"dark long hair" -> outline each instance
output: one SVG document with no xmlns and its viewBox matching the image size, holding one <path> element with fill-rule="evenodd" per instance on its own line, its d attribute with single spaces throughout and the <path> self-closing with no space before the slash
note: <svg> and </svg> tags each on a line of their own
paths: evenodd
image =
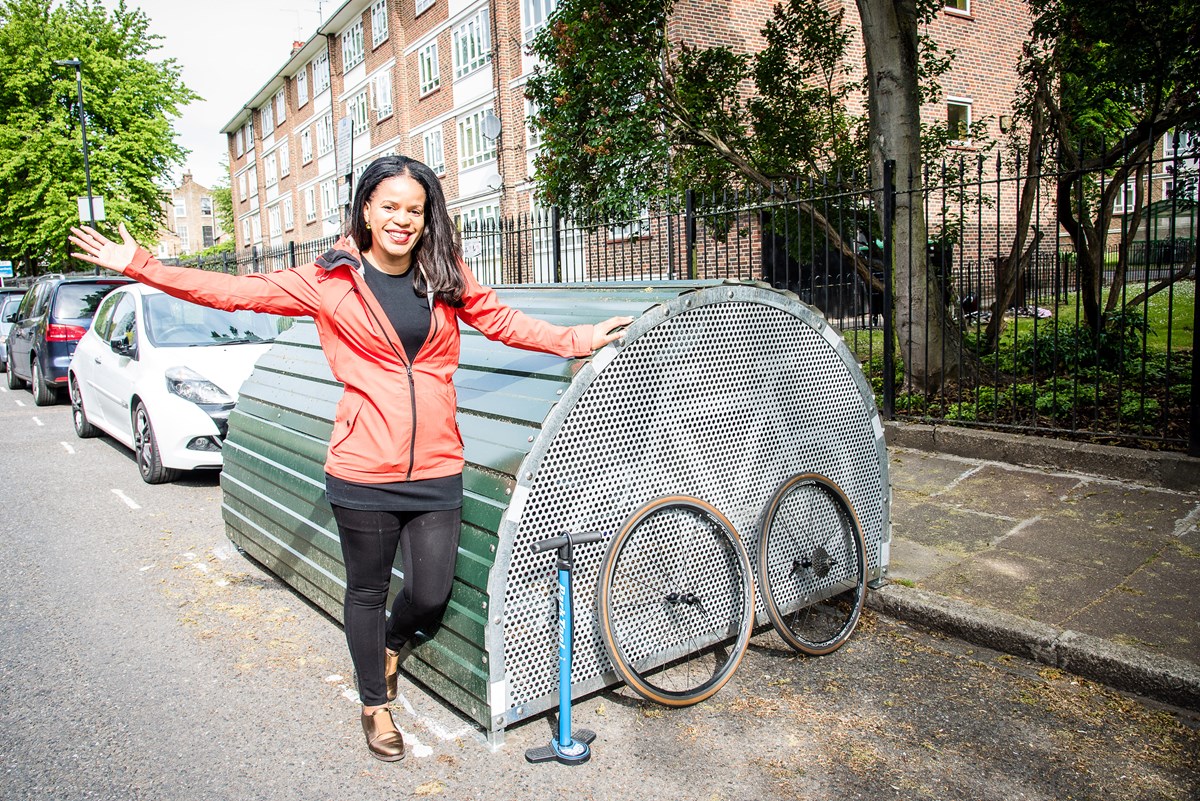
<svg viewBox="0 0 1200 801">
<path fill-rule="evenodd" d="M 423 296 L 432 291 L 437 299 L 456 306 L 461 304 L 466 283 L 460 265 L 461 254 L 440 182 L 434 172 L 422 162 L 405 156 L 396 155 L 378 158 L 367 167 L 359 180 L 351 210 L 347 232 L 361 252 L 371 246 L 372 238 L 363 209 L 382 181 L 398 176 L 408 176 L 422 186 L 426 195 L 424 210 L 425 227 L 413 251 L 413 264 L 421 268 L 414 276 L 414 286 Z"/>
</svg>

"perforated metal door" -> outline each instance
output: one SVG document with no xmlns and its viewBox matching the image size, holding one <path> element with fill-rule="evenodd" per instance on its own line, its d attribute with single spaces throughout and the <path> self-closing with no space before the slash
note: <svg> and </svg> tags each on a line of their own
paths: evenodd
<svg viewBox="0 0 1200 801">
<path fill-rule="evenodd" d="M 510 723 L 550 707 L 556 702 L 557 640 L 553 556 L 530 553 L 529 543 L 566 531 L 614 530 L 643 503 L 663 495 L 688 494 L 713 504 L 732 522 L 752 555 L 755 551 L 759 515 L 777 485 L 795 473 L 818 471 L 841 485 L 855 507 L 864 530 L 870 572 L 877 576 L 886 560 L 888 502 L 886 452 L 872 393 L 839 333 L 793 297 L 749 285 L 711 287 L 691 292 L 645 313 L 630 329 L 622 347 L 601 353 L 579 374 L 549 418 L 518 476 L 518 486 L 500 529 L 501 546 L 492 575 L 491 597 L 503 599 L 502 611 L 490 621 L 487 635 L 492 661 L 492 714 Z M 594 615 L 597 573 L 606 544 L 576 547 L 574 684 L 580 693 L 600 688 L 612 678 Z"/>
</svg>

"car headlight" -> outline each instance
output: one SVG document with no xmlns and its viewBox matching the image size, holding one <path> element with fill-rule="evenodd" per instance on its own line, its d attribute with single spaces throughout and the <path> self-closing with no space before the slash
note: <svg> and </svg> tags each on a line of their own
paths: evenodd
<svg viewBox="0 0 1200 801">
<path fill-rule="evenodd" d="M 188 401 L 198 405 L 207 406 L 233 404 L 234 400 L 219 387 L 189 367 L 183 366 L 168 368 L 164 374 L 166 379 L 168 391 Z"/>
</svg>

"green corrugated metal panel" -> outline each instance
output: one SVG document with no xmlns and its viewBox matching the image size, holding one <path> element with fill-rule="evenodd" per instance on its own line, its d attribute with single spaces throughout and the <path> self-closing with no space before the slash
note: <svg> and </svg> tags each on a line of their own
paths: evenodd
<svg viewBox="0 0 1200 801">
<path fill-rule="evenodd" d="M 876 572 L 886 564 L 887 525 L 886 450 L 871 391 L 841 338 L 819 315 L 789 295 L 745 283 L 691 283 L 510 287 L 497 290 L 505 304 L 561 325 L 597 321 L 619 314 L 636 318 L 623 340 L 586 359 L 573 360 L 505 347 L 465 328 L 456 383 L 465 452 L 463 530 L 451 604 L 432 639 L 415 645 L 403 669 L 491 734 L 552 706 L 557 673 L 552 554 L 531 555 L 529 543 L 565 530 L 612 530 L 634 507 L 668 492 L 697 495 L 725 512 L 752 549 L 756 516 L 781 477 L 816 469 L 842 484 L 860 512 Z M 343 574 L 332 516 L 323 494 L 323 460 L 340 386 L 329 373 L 311 321 L 302 321 L 278 341 L 247 381 L 231 421 L 223 482 L 225 519 L 232 539 L 336 618 L 342 617 Z M 577 645 L 573 684 L 588 691 L 603 687 L 611 675 L 589 612 L 602 545 L 576 551 Z M 403 579 L 396 571 L 393 592 Z"/>
</svg>

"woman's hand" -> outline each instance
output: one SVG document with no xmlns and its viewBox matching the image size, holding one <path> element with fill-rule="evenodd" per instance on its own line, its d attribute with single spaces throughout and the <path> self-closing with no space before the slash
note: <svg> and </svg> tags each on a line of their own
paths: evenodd
<svg viewBox="0 0 1200 801">
<path fill-rule="evenodd" d="M 592 350 L 597 350 L 621 337 L 624 333 L 623 329 L 633 321 L 633 317 L 622 316 L 610 318 L 593 326 Z"/>
<path fill-rule="evenodd" d="M 118 228 L 123 241 L 120 245 L 110 240 L 89 226 L 72 227 L 70 241 L 84 252 L 74 252 L 71 256 L 114 271 L 123 273 L 125 268 L 132 262 L 138 248 L 138 244 L 129 233 L 122 222 Z"/>
</svg>

